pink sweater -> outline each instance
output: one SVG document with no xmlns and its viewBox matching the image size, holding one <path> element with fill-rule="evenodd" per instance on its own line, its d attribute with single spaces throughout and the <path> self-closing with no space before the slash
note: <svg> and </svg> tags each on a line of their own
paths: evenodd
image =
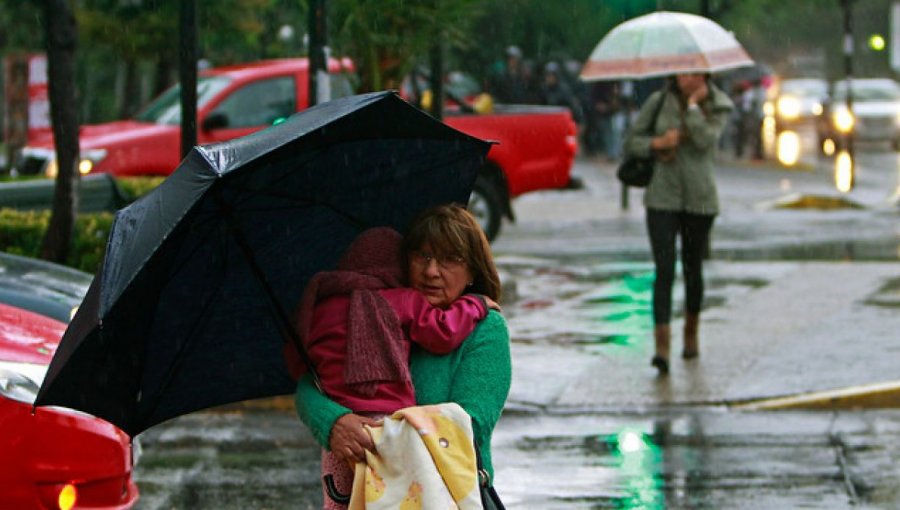
<svg viewBox="0 0 900 510">
<path fill-rule="evenodd" d="M 315 305 L 309 332 L 308 354 L 315 367 L 324 391 L 338 403 L 356 412 L 391 413 L 402 408 L 415 405 L 415 395 L 411 382 L 385 382 L 378 385 L 375 395 L 371 397 L 363 396 L 355 392 L 346 384 L 344 375 L 347 355 L 347 318 L 350 299 L 348 295 L 339 295 L 322 300 Z M 410 288 L 391 288 L 376 291 L 386 300 L 396 313 L 407 341 L 403 346 L 404 357 L 408 361 L 411 340 L 434 354 L 445 354 L 454 351 L 474 329 L 478 322 L 488 314 L 483 299 L 472 295 L 465 295 L 453 302 L 449 308 L 443 309 L 431 305 L 422 293 Z"/>
</svg>

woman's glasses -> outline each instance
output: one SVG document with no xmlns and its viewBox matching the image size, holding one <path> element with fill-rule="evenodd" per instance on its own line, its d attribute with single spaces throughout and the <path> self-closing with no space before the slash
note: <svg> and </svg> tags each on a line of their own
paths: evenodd
<svg viewBox="0 0 900 510">
<path fill-rule="evenodd" d="M 426 267 L 430 264 L 432 260 L 436 261 L 439 267 L 448 270 L 458 270 L 465 266 L 465 261 L 462 256 L 454 255 L 436 255 L 423 251 L 415 251 L 410 253 L 411 260 L 417 265 L 421 267 Z"/>
</svg>

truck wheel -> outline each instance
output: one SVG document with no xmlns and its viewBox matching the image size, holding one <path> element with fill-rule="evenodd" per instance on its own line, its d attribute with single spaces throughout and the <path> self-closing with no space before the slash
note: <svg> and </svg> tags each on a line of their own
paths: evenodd
<svg viewBox="0 0 900 510">
<path fill-rule="evenodd" d="M 478 177 L 475 182 L 468 206 L 468 211 L 474 216 L 485 233 L 488 240 L 492 241 L 499 232 L 501 226 L 502 212 L 501 203 L 496 190 L 492 184 L 486 179 L 482 177 Z"/>
</svg>

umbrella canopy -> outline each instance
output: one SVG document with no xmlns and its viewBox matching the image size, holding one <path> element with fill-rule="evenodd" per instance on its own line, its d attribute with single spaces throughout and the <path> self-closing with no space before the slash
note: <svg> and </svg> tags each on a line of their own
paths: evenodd
<svg viewBox="0 0 900 510">
<path fill-rule="evenodd" d="M 151 193 L 116 214 L 103 263 L 57 349 L 35 405 L 58 405 L 81 410 L 108 420 L 132 436 L 164 420 L 207 407 L 254 398 L 294 393 L 295 385 L 281 355 L 290 327 L 289 315 L 299 301 L 307 280 L 318 271 L 331 269 L 358 232 L 373 226 L 390 226 L 403 231 L 416 213 L 437 203 L 466 202 L 491 144 L 454 130 L 403 101 L 391 91 L 346 98 L 318 105 L 266 130 L 232 141 L 194 148 L 170 177 Z"/>
<path fill-rule="evenodd" d="M 585 81 L 639 79 L 695 72 L 710 73 L 752 65 L 752 60 L 733 35 L 711 20 L 700 16 L 684 13 L 660 11 L 629 20 L 613 28 L 597 45 L 584 65 L 580 77 Z"/>
</svg>

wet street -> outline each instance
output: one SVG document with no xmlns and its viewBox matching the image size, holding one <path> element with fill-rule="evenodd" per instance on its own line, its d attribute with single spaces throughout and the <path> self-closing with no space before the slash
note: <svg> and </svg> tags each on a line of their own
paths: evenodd
<svg viewBox="0 0 900 510">
<path fill-rule="evenodd" d="M 833 190 L 827 161 L 807 157 L 797 170 L 785 170 L 760 162 L 722 160 L 719 184 L 723 210 L 716 223 L 706 275 L 707 287 L 704 327 L 704 356 L 691 364 L 674 359 L 671 381 L 659 380 L 648 363 L 652 348 L 650 306 L 652 279 L 639 190 L 630 193 L 628 210 L 623 210 L 612 164 L 579 159 L 575 170 L 585 183 L 584 189 L 530 194 L 514 201 L 518 222 L 506 225 L 493 246 L 504 284 L 504 310 L 512 336 L 514 377 L 510 400 L 493 438 L 497 490 L 510 509 L 687 509 L 900 508 L 900 410 L 754 411 L 739 408 L 744 401 L 868 381 L 898 380 L 895 361 L 900 347 L 885 328 L 893 328 L 900 303 L 900 236 L 897 154 L 875 148 L 860 155 L 857 189 L 843 197 Z M 134 476 L 143 494 L 138 509 L 310 509 L 319 507 L 318 448 L 285 400 L 186 416 L 151 429 L 140 436 L 143 452 Z M 851 359 L 853 349 L 883 353 L 884 362 Z M 819 361 L 811 360 L 804 347 L 838 353 Z M 798 339 L 813 335 L 834 341 L 807 346 Z M 795 312 L 780 324 L 772 312 L 787 308 Z M 676 319 L 683 302 L 679 283 L 674 296 Z M 855 306 L 841 305 L 841 294 L 829 289 L 842 289 Z M 758 316 L 741 316 L 742 308 L 759 310 Z"/>
</svg>

